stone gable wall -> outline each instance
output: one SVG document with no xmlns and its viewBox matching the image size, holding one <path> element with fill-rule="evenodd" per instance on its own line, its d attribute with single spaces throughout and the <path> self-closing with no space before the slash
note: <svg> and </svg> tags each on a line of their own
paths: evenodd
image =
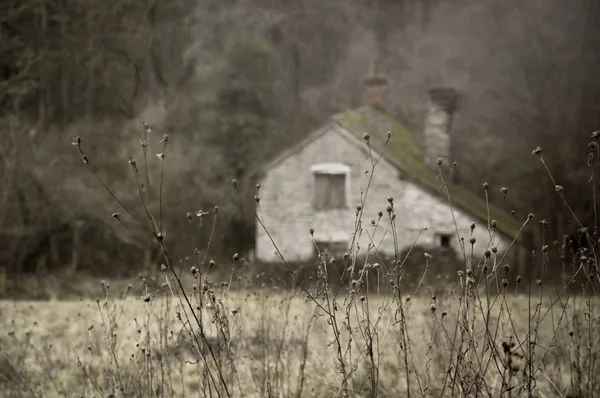
<svg viewBox="0 0 600 398">
<path fill-rule="evenodd" d="M 264 224 L 288 262 L 307 261 L 314 253 L 314 246 L 309 231 L 313 227 L 315 240 L 344 240 L 351 242 L 354 229 L 356 205 L 361 203 L 361 191 L 364 192 L 370 174 L 371 164 L 365 142 L 358 142 L 338 126 L 332 125 L 331 129 L 269 170 L 261 182 L 260 202 Z M 369 190 L 362 221 L 363 231 L 359 239 L 360 250 L 364 254 L 370 241 L 379 247 L 379 251 L 387 255 L 394 255 L 394 244 L 386 210 L 388 195 L 394 198 L 398 242 L 400 250 L 411 246 L 421 231 L 418 244 L 433 245 L 437 243 L 439 233 L 452 235 L 451 244 L 460 253 L 453 217 L 447 201 L 431 194 L 410 181 L 403 179 L 397 168 L 382 159 L 376 168 Z M 324 211 L 316 211 L 312 206 L 314 182 L 310 167 L 316 163 L 339 162 L 351 167 L 350 195 L 348 199 L 348 208 Z M 470 223 L 476 222 L 474 236 L 477 240 L 474 250 L 475 258 L 481 258 L 485 249 L 492 246 L 487 228 L 480 220 L 455 208 L 454 214 L 460 233 L 464 238 L 470 254 Z M 274 262 L 280 261 L 271 242 L 261 226 L 257 222 L 256 256 L 259 261 Z M 369 225 L 371 219 L 377 220 L 380 209 L 385 214 L 376 230 Z M 493 242 L 501 250 L 504 245 L 498 243 L 500 236 L 496 235 Z M 508 238 L 502 236 L 502 243 L 509 243 Z"/>
</svg>

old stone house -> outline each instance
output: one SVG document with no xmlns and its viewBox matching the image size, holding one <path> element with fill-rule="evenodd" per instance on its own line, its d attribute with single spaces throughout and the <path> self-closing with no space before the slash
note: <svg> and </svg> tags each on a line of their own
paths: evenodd
<svg viewBox="0 0 600 398">
<path fill-rule="evenodd" d="M 272 243 L 272 238 L 288 262 L 300 262 L 316 257 L 316 246 L 338 256 L 349 250 L 356 228 L 356 209 L 365 197 L 360 234 L 356 235 L 361 254 L 365 254 L 371 242 L 373 253 L 389 257 L 411 246 L 420 233 L 418 244 L 430 247 L 448 247 L 461 254 L 461 239 L 470 255 L 470 238 L 475 237 L 474 254 L 479 259 L 487 249 L 496 247 L 501 254 L 517 236 L 521 224 L 506 211 L 486 202 L 483 192 L 472 192 L 460 186 L 447 166 L 451 166 L 450 137 L 457 92 L 449 88 L 433 88 L 429 93 L 423 139 L 419 139 L 400 122 L 385 112 L 383 106 L 386 78 L 373 73 L 365 79 L 365 105 L 333 116 L 305 139 L 266 164 L 260 183 L 260 214 L 270 238 L 258 222 L 256 226 L 256 258 L 263 262 L 276 262 L 280 260 Z M 396 241 L 393 236 L 387 211 L 388 197 L 393 198 L 393 211 L 396 217 Z M 439 175 L 438 158 L 443 158 L 442 168 L 443 182 Z M 380 158 L 371 177 L 372 163 Z M 386 146 L 388 131 L 392 135 Z M 383 211 L 383 217 L 379 220 L 378 212 Z M 369 136 L 368 143 L 364 136 L 366 132 Z M 471 231 L 472 222 L 476 227 Z"/>
</svg>

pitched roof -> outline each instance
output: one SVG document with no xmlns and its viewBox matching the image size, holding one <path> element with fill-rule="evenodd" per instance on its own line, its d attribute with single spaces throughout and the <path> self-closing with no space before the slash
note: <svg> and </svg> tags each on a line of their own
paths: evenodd
<svg viewBox="0 0 600 398">
<path fill-rule="evenodd" d="M 425 164 L 422 143 L 407 129 L 397 120 L 384 112 L 372 107 L 365 106 L 357 109 L 344 112 L 333 117 L 333 121 L 361 141 L 364 133 L 369 133 L 371 146 L 376 152 L 382 153 L 387 137 L 387 132 L 389 131 L 393 134 L 383 154 L 384 158 L 394 165 L 409 178 L 419 185 L 432 193 L 445 198 L 446 194 L 442 191 L 438 173 Z M 520 240 L 519 231 L 522 225 L 512 216 L 491 203 L 487 204 L 485 200 L 466 188 L 457 185 L 445 179 L 445 184 L 449 192 L 452 205 L 477 217 L 487 225 L 489 211 L 489 220 L 497 220 L 497 225 L 496 229 L 511 239 Z"/>
</svg>

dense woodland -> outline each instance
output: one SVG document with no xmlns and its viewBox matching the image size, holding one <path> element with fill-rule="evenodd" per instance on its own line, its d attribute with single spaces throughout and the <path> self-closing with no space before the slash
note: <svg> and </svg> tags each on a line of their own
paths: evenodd
<svg viewBox="0 0 600 398">
<path fill-rule="evenodd" d="M 371 59 L 377 59 L 391 83 L 385 109 L 419 133 L 422 129 L 428 89 L 439 84 L 456 88 L 461 97 L 452 135 L 453 161 L 457 161 L 462 182 L 483 195 L 482 182 L 489 182 L 491 199 L 500 204 L 502 186 L 509 187 L 508 207 L 524 220 L 529 211 L 548 221 L 546 242 L 574 233 L 577 228 L 539 160 L 530 152 L 540 144 L 546 161 L 574 211 L 591 226 L 595 213 L 588 161 L 590 134 L 600 128 L 600 5 L 597 0 L 453 0 L 169 0 L 0 0 L 0 265 L 12 272 L 64 268 L 104 273 L 137 273 L 138 266 L 157 255 L 148 251 L 110 216 L 122 211 L 84 165 L 71 139 L 79 135 L 92 167 L 126 205 L 140 211 L 129 160 L 131 155 L 143 166 L 144 121 L 149 124 L 147 156 L 151 174 L 159 173 L 162 134 L 170 134 L 165 159 L 163 209 L 167 243 L 175 258 L 191 255 L 195 242 L 206 240 L 212 228 L 212 218 L 188 220 L 186 213 L 220 207 L 213 244 L 215 258 L 250 251 L 254 236 L 254 185 L 262 162 L 301 139 L 330 115 L 361 104 L 361 80 Z M 158 209 L 156 179 L 151 181 L 152 209 Z M 538 245 L 541 240 L 540 223 L 532 223 Z M 234 177 L 238 182 L 236 191 L 229 183 Z M 201 221 L 200 233 L 193 225 Z"/>
</svg>

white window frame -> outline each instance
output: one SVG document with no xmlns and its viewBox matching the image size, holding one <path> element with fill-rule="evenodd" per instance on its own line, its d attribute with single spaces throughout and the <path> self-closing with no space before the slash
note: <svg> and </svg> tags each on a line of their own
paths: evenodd
<svg viewBox="0 0 600 398">
<path fill-rule="evenodd" d="M 321 163 L 315 164 L 310 167 L 310 170 L 313 175 L 313 182 L 316 174 L 337 175 L 345 175 L 345 200 L 344 207 L 348 208 L 349 204 L 350 189 L 351 167 L 345 164 L 341 163 L 330 162 Z"/>
</svg>

